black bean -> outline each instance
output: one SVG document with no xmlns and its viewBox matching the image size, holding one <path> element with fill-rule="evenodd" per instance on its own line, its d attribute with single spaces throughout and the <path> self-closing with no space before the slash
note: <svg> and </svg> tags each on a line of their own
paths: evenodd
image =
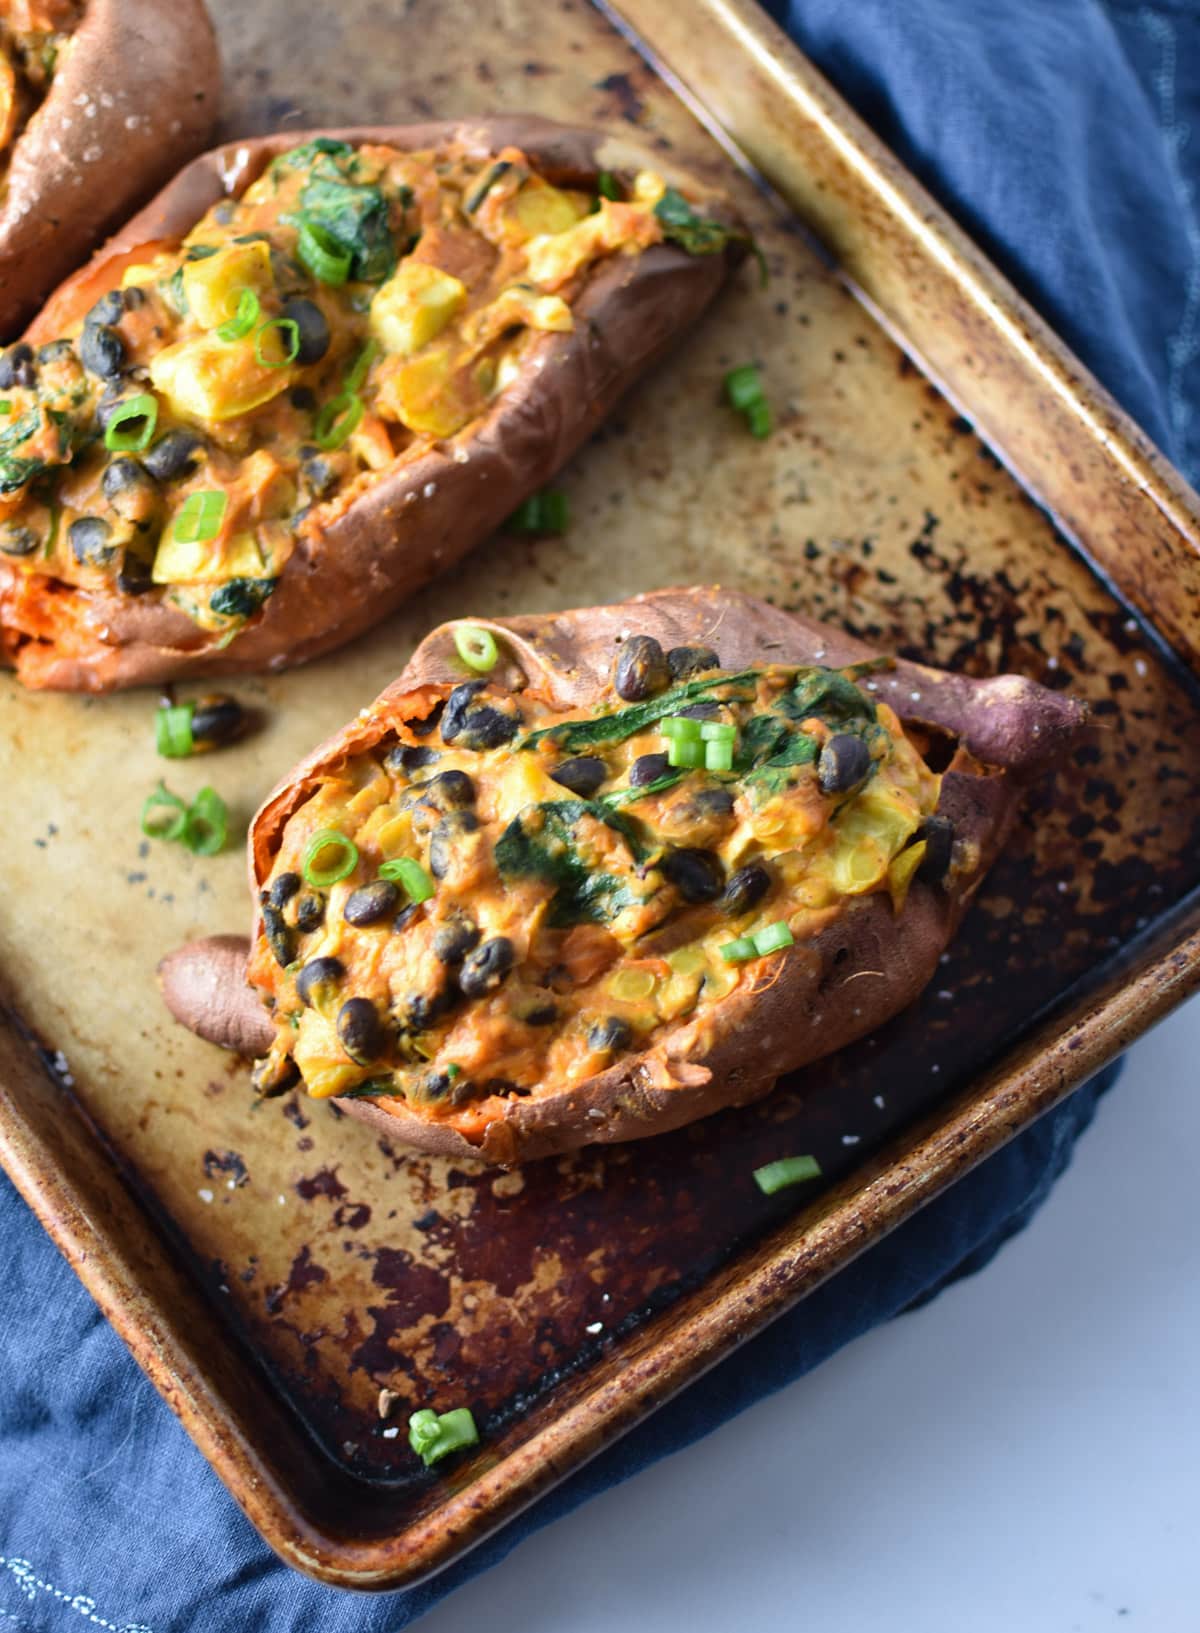
<svg viewBox="0 0 1200 1633">
<path fill-rule="evenodd" d="M 270 886 L 269 899 L 274 906 L 281 908 L 300 890 L 302 883 L 300 875 L 290 871 L 285 871 L 277 876 Z"/>
<path fill-rule="evenodd" d="M 326 906 L 323 897 L 316 895 L 306 895 L 301 898 L 297 905 L 295 917 L 296 928 L 302 932 L 309 933 L 319 927 L 324 922 Z"/>
<path fill-rule="evenodd" d="M 682 645 L 669 649 L 666 654 L 666 660 L 672 680 L 678 681 L 699 673 L 720 667 L 720 660 L 717 653 L 711 647 Z"/>
<path fill-rule="evenodd" d="M 729 817 L 734 811 L 735 800 L 732 792 L 724 786 L 697 790 L 687 799 L 686 808 L 697 820 Z"/>
<path fill-rule="evenodd" d="M 101 517 L 85 516 L 73 521 L 68 528 L 68 539 L 75 558 L 80 564 L 99 567 L 109 564 L 115 555 L 115 548 L 110 541 L 111 525 Z"/>
<path fill-rule="evenodd" d="M 455 918 L 438 926 L 434 933 L 432 945 L 435 955 L 441 963 L 451 967 L 460 965 L 466 957 L 480 942 L 481 932 L 477 925 L 465 918 Z"/>
<path fill-rule="evenodd" d="M 441 719 L 441 731 L 444 741 L 452 741 L 461 731 L 465 722 L 466 713 L 477 694 L 483 689 L 485 682 L 481 679 L 473 681 L 461 683 L 452 690 L 445 704 Z"/>
<path fill-rule="evenodd" d="M 222 694 L 212 694 L 199 699 L 194 708 L 191 725 L 193 740 L 202 747 L 217 747 L 233 742 L 243 734 L 247 725 L 247 718 L 243 707 L 235 698 Z"/>
<path fill-rule="evenodd" d="M 114 325 L 120 321 L 127 306 L 122 291 L 114 289 L 107 292 L 93 305 L 86 315 L 84 321 L 86 325 Z"/>
<path fill-rule="evenodd" d="M 630 786 L 640 787 L 648 785 L 666 774 L 670 768 L 667 753 L 650 753 L 639 757 L 632 765 L 629 775 Z"/>
<path fill-rule="evenodd" d="M 294 360 L 303 366 L 315 363 L 325 356 L 330 344 L 330 328 L 324 313 L 319 305 L 308 299 L 296 297 L 285 302 L 280 315 L 282 319 L 296 324 L 299 338 L 299 347 Z"/>
<path fill-rule="evenodd" d="M 377 879 L 352 891 L 344 904 L 343 917 L 346 922 L 357 927 L 372 925 L 393 913 L 400 899 L 400 890 L 394 882 L 386 879 Z"/>
<path fill-rule="evenodd" d="M 110 379 L 119 375 L 125 362 L 126 352 L 124 342 L 115 329 L 102 324 L 86 324 L 79 339 L 79 355 L 86 369 L 91 373 L 101 378 Z"/>
<path fill-rule="evenodd" d="M 690 703 L 676 712 L 680 717 L 698 720 L 709 720 L 719 718 L 722 713 L 722 706 L 714 702 Z"/>
<path fill-rule="evenodd" d="M 610 1016 L 592 1024 L 588 1029 L 587 1040 L 589 1048 L 594 1052 L 616 1053 L 627 1049 L 632 1040 L 632 1029 L 621 1017 Z"/>
<path fill-rule="evenodd" d="M 302 412 L 313 412 L 317 406 L 317 400 L 315 392 L 310 386 L 300 385 L 292 388 L 288 394 L 289 401 L 293 407 Z M 305 450 L 301 448 L 301 458 L 303 459 Z"/>
<path fill-rule="evenodd" d="M 399 743 L 392 746 L 385 755 L 383 763 L 386 770 L 393 775 L 409 775 L 414 771 L 436 762 L 440 757 L 439 751 L 425 746 L 418 746 Z"/>
<path fill-rule="evenodd" d="M 467 998 L 479 998 L 495 990 L 512 968 L 515 961 L 515 950 L 511 941 L 502 935 L 483 943 L 465 960 L 459 975 L 459 988 Z"/>
<path fill-rule="evenodd" d="M 420 786 L 421 800 L 443 814 L 473 806 L 476 798 L 476 788 L 470 776 L 462 771 L 450 770 L 439 773 Z M 413 752 L 435 753 L 431 749 Z"/>
<path fill-rule="evenodd" d="M 127 310 L 138 310 L 145 306 L 147 299 L 145 291 L 136 285 L 129 287 L 122 291 L 123 303 Z"/>
<path fill-rule="evenodd" d="M 313 447 L 302 447 L 300 451 L 301 472 L 308 490 L 314 499 L 323 498 L 335 488 L 339 479 L 339 473 L 334 463 Z"/>
<path fill-rule="evenodd" d="M 408 1033 L 419 1033 L 425 1031 L 439 1019 L 451 1005 L 451 996 L 443 990 L 431 994 L 410 993 L 399 1007 L 398 1022 L 402 1030 Z"/>
<path fill-rule="evenodd" d="M 516 713 L 507 713 L 489 704 L 474 704 L 474 699 L 486 682 L 481 681 L 463 682 L 451 692 L 441 719 L 441 734 L 444 742 L 449 743 L 458 740 L 467 748 L 482 750 L 498 747 L 515 736 L 521 717 Z"/>
<path fill-rule="evenodd" d="M 550 779 L 585 799 L 590 798 L 600 787 L 608 776 L 608 767 L 602 759 L 594 756 L 581 756 L 563 762 L 550 773 Z"/>
<path fill-rule="evenodd" d="M 0 355 L 0 390 L 9 390 L 16 386 L 31 388 L 36 384 L 36 373 L 33 350 L 28 344 L 21 342 L 10 347 Z"/>
<path fill-rule="evenodd" d="M 445 707 L 445 700 L 440 700 L 434 706 L 430 714 L 422 719 L 411 719 L 406 722 L 408 728 L 415 736 L 427 736 L 438 726 L 442 718 Z"/>
<path fill-rule="evenodd" d="M 339 1040 L 347 1055 L 358 1064 L 366 1065 L 380 1057 L 384 1052 L 386 1045 L 384 1029 L 374 1005 L 367 998 L 355 997 L 347 1000 L 339 1010 L 336 1025 Z"/>
<path fill-rule="evenodd" d="M 721 899 L 721 904 L 723 911 L 732 917 L 749 911 L 759 903 L 771 888 L 772 876 L 766 866 L 758 862 L 752 862 L 737 870 L 730 876 Z"/>
<path fill-rule="evenodd" d="M 134 596 L 149 593 L 154 587 L 152 576 L 152 564 L 144 558 L 127 549 L 122 552 L 116 578 L 116 587 L 121 594 Z"/>
<path fill-rule="evenodd" d="M 918 877 L 940 885 L 945 879 L 951 866 L 955 836 L 954 824 L 947 818 L 937 815 L 928 818 L 917 836 L 926 842 L 926 851 L 918 870 Z"/>
<path fill-rule="evenodd" d="M 535 1000 L 532 1006 L 520 1014 L 519 1018 L 527 1025 L 534 1027 L 540 1027 L 552 1024 L 559 1018 L 559 1009 L 552 999 L 547 998 Z"/>
<path fill-rule="evenodd" d="M 34 553 L 42 541 L 30 528 L 9 523 L 0 532 L 0 553 L 15 557 L 25 557 Z"/>
<path fill-rule="evenodd" d="M 839 794 L 849 792 L 863 781 L 871 767 L 871 755 L 866 743 L 860 736 L 840 732 L 830 737 L 822 747 L 817 764 L 819 788 L 825 794 Z"/>
<path fill-rule="evenodd" d="M 316 999 L 320 998 L 319 988 L 335 988 L 345 976 L 345 968 L 340 960 L 332 956 L 323 956 L 308 961 L 300 971 L 296 978 L 297 993 L 305 1005 L 311 1007 Z"/>
<path fill-rule="evenodd" d="M 406 1085 L 405 1098 L 412 1104 L 419 1106 L 436 1104 L 445 1100 L 456 1080 L 451 1074 L 444 1070 L 430 1069 Z"/>
<path fill-rule="evenodd" d="M 280 966 L 285 968 L 293 962 L 295 955 L 294 938 L 279 909 L 269 902 L 261 906 L 264 932 L 271 950 Z"/>
<path fill-rule="evenodd" d="M 104 470 L 101 481 L 101 488 L 105 498 L 111 501 L 131 490 L 153 488 L 153 481 L 143 465 L 135 457 L 121 456 L 110 461 Z"/>
<path fill-rule="evenodd" d="M 640 701 L 663 689 L 669 684 L 670 674 L 662 647 L 655 638 L 644 635 L 634 635 L 623 644 L 617 658 L 614 671 L 614 689 L 624 701 Z"/>
<path fill-rule="evenodd" d="M 712 851 L 696 848 L 682 848 L 667 852 L 660 864 L 664 876 L 674 885 L 685 902 L 700 903 L 714 900 L 722 893 L 725 883 L 724 871 L 719 858 Z"/>
<path fill-rule="evenodd" d="M 455 842 L 460 836 L 476 831 L 479 826 L 478 820 L 472 811 L 458 810 L 449 813 L 441 818 L 435 828 L 430 842 L 429 863 L 431 873 L 438 879 L 443 879 L 450 870 Z"/>
<path fill-rule="evenodd" d="M 421 904 L 409 902 L 395 917 L 392 924 L 392 933 L 402 932 L 419 912 Z"/>
<path fill-rule="evenodd" d="M 72 355 L 72 346 L 70 341 L 66 339 L 56 339 L 40 346 L 37 353 L 37 359 L 40 364 L 51 363 Z"/>
<path fill-rule="evenodd" d="M 179 479 L 192 473 L 200 462 L 204 447 L 203 438 L 190 430 L 174 429 L 166 432 L 142 456 L 143 464 L 157 480 L 165 482 Z"/>
<path fill-rule="evenodd" d="M 292 1056 L 285 1056 L 280 1059 L 265 1058 L 256 1062 L 251 1074 L 252 1085 L 257 1093 L 264 1098 L 276 1096 L 285 1092 L 299 1080 L 299 1070 Z"/>
</svg>

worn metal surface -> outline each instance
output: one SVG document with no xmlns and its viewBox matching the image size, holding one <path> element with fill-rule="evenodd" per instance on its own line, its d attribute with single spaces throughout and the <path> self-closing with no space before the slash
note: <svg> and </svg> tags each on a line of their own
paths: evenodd
<svg viewBox="0 0 1200 1633">
<path fill-rule="evenodd" d="M 157 958 L 186 938 L 247 922 L 241 855 L 205 860 L 140 841 L 137 812 L 165 765 L 153 756 L 152 697 L 36 698 L 0 680 L 0 774 L 6 789 L 8 888 L 0 905 L 0 958 L 17 1012 L 69 1064 L 75 1095 L 102 1135 L 80 1140 L 69 1099 L 34 1077 L 0 1036 L 0 1138 L 10 1167 L 151 1371 L 269 1539 L 297 1565 L 364 1586 L 410 1579 L 479 1535 L 1021 1123 L 1187 988 L 1196 968 L 1166 916 L 1200 881 L 1200 711 L 1185 679 L 795 231 L 736 173 L 674 96 L 590 6 L 514 0 L 236 6 L 213 4 L 228 68 L 225 133 L 513 107 L 628 129 L 728 183 L 759 234 L 774 276 L 764 292 L 751 272 L 567 472 L 574 521 L 564 541 L 497 540 L 366 641 L 307 670 L 235 688 L 261 715 L 261 730 L 235 749 L 165 770 L 180 794 L 213 780 L 242 822 L 278 775 L 396 674 L 421 632 L 453 613 L 552 609 L 684 581 L 720 580 L 843 624 L 883 646 L 976 674 L 1008 667 L 1089 698 L 1097 720 L 1092 737 L 1031 801 L 1017 834 L 925 999 L 879 1034 L 753 1107 L 650 1142 L 548 1161 L 507 1176 L 404 1153 L 322 1104 L 254 1101 L 244 1069 L 169 1024 L 152 984 Z M 403 1426 L 413 1406 L 473 1407 L 486 1443 L 477 1458 L 438 1481 L 414 1468 Z M 760 1197 L 750 1175 L 760 1161 L 804 1151 L 850 1185 L 804 1229 L 786 1224 L 796 1196 Z M 718 400 L 725 368 L 759 359 L 779 425 L 768 443 L 751 440 Z M 1015 1063 L 1004 1051 L 1080 981 L 1108 991 L 1069 1047 L 1059 1021 Z M 925 1112 L 935 1118 L 919 1157 L 863 1168 L 880 1145 Z M 154 1216 L 147 1228 L 112 1179 L 112 1158 Z M 1103 472 L 1105 452 L 1080 417 L 1077 456 Z M 1124 478 L 1096 485 L 1097 515 Z M 1140 547 L 1135 515 L 1124 533 L 1133 562 Z M 1160 943 L 1117 955 L 1161 925 Z M 383 1387 L 398 1397 L 387 1419 L 377 1409 Z"/>
</svg>

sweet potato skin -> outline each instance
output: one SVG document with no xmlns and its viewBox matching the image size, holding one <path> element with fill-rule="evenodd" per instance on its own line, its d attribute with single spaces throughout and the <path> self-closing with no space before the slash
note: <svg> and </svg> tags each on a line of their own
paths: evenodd
<svg viewBox="0 0 1200 1633">
<path fill-rule="evenodd" d="M 534 338 L 522 376 L 498 398 L 490 412 L 463 432 L 396 466 L 318 537 L 299 540 L 270 599 L 229 647 L 166 604 L 109 594 L 89 595 L 89 623 L 97 636 L 85 652 L 40 661 L 20 678 L 43 688 L 100 692 L 192 675 L 211 676 L 274 670 L 313 658 L 344 644 L 396 609 L 415 590 L 473 549 L 552 476 L 600 423 L 627 387 L 699 316 L 741 257 L 739 249 L 699 257 L 662 243 L 635 257 L 613 256 L 598 263 L 573 306 L 577 326 L 569 333 L 543 333 Z M 150 242 L 180 237 L 219 198 L 242 193 L 275 156 L 319 133 L 292 132 L 227 145 L 193 161 L 79 273 L 56 293 L 29 332 L 41 341 L 90 305 L 104 287 L 114 261 Z M 373 141 L 413 150 L 456 139 L 482 156 L 512 144 L 523 149 L 548 179 L 566 185 L 593 183 L 600 169 L 662 167 L 656 158 L 615 138 L 529 116 L 403 126 L 359 127 L 320 133 L 355 142 Z M 679 177 L 691 196 L 719 214 L 723 206 L 699 181 Z"/>
<path fill-rule="evenodd" d="M 5 196 L 0 211 L 0 339 L 10 340 L 49 290 L 85 258 L 104 235 L 208 141 L 219 111 L 220 65 L 214 33 L 202 0 L 91 0 L 45 99 L 13 146 Z"/>
<path fill-rule="evenodd" d="M 842 1048 L 909 1004 L 932 977 L 940 956 L 1005 839 L 1027 781 L 1063 754 L 1085 725 L 1084 705 L 1015 676 L 976 681 L 899 660 L 893 670 L 872 677 L 878 691 L 906 722 L 935 727 L 959 739 L 955 757 L 943 778 L 938 811 L 955 825 L 955 866 L 945 887 L 915 879 L 899 916 L 885 894 L 856 898 L 820 936 L 782 952 L 755 979 L 663 1035 L 651 1050 L 628 1057 L 576 1087 L 544 1096 L 506 1101 L 474 1140 L 452 1125 L 413 1116 L 402 1100 L 341 1099 L 340 1107 L 390 1135 L 433 1152 L 508 1165 L 587 1144 L 633 1139 L 672 1129 L 727 1106 L 745 1104 L 767 1093 L 778 1076 Z M 767 662 L 849 664 L 873 655 L 870 649 L 841 633 L 735 592 L 713 588 L 658 591 L 615 606 L 481 623 L 500 637 L 504 658 L 493 676 L 508 686 L 526 677 L 562 709 L 596 700 L 607 687 L 615 642 L 637 632 L 652 635 L 665 645 L 714 644 L 726 669 Z M 430 634 L 399 678 L 373 705 L 301 763 L 264 803 L 252 825 L 248 849 L 253 898 L 269 873 L 285 823 L 311 792 L 325 765 L 367 748 L 403 718 L 424 712 L 420 687 L 461 680 L 450 623 Z M 221 1024 L 244 1035 L 247 1010 L 258 1002 L 243 980 L 226 991 L 227 1018 L 202 1034 L 213 1038 Z M 174 1014 L 187 1025 L 195 1022 L 167 993 Z"/>
</svg>

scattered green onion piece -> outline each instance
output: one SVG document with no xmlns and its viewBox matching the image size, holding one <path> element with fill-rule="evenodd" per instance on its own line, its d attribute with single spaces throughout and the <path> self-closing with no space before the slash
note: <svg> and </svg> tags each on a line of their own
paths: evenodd
<svg viewBox="0 0 1200 1633">
<path fill-rule="evenodd" d="M 319 281 L 332 286 L 338 286 L 347 282 L 353 262 L 353 250 L 348 250 L 326 229 L 313 221 L 301 220 L 297 245 L 298 258 L 308 271 Z"/>
<path fill-rule="evenodd" d="M 228 815 L 225 803 L 210 786 L 200 790 L 187 813 L 183 842 L 193 854 L 206 856 L 218 854 L 225 846 L 228 833 Z"/>
<path fill-rule="evenodd" d="M 505 525 L 509 531 L 543 534 L 562 534 L 566 529 L 569 518 L 569 509 L 566 494 L 560 490 L 545 489 L 528 497 L 513 514 Z"/>
<path fill-rule="evenodd" d="M 431 898 L 436 893 L 436 884 L 420 863 L 410 858 L 400 858 L 383 862 L 379 870 L 380 877 L 400 884 L 413 904 L 419 904 Z"/>
<path fill-rule="evenodd" d="M 364 405 L 361 398 L 351 393 L 343 392 L 326 402 L 320 410 L 314 425 L 313 440 L 325 451 L 335 450 L 345 443 L 361 421 L 364 411 Z"/>
<path fill-rule="evenodd" d="M 292 319 L 279 317 L 263 323 L 256 332 L 254 350 L 256 362 L 267 368 L 284 368 L 294 362 L 300 352 L 301 340 L 299 325 Z M 286 354 L 281 358 L 273 360 L 264 355 L 263 348 L 264 338 L 273 330 L 279 330 Z"/>
<path fill-rule="evenodd" d="M 761 440 L 769 436 L 773 428 L 773 420 L 769 404 L 764 401 L 752 406 L 747 412 L 745 418 L 752 435 Z"/>
<path fill-rule="evenodd" d="M 816 1159 L 811 1154 L 798 1157 L 779 1159 L 756 1169 L 753 1176 L 761 1191 L 768 1196 L 783 1188 L 821 1177 L 822 1171 Z"/>
<path fill-rule="evenodd" d="M 701 722 L 699 736 L 706 742 L 732 743 L 736 741 L 736 726 L 729 722 L 707 720 Z"/>
<path fill-rule="evenodd" d="M 668 739 L 667 755 L 669 765 L 678 768 L 694 769 L 705 766 L 705 746 L 699 739 L 672 737 Z"/>
<path fill-rule="evenodd" d="M 704 746 L 704 767 L 711 771 L 730 772 L 732 768 L 734 745 L 731 741 L 708 741 Z"/>
<path fill-rule="evenodd" d="M 261 305 L 257 295 L 251 288 L 245 287 L 240 291 L 235 315 L 218 326 L 216 330 L 218 338 L 227 343 L 232 343 L 248 335 L 254 327 L 261 313 Z"/>
<path fill-rule="evenodd" d="M 371 338 L 364 346 L 355 362 L 346 375 L 344 383 L 344 391 L 349 394 L 357 393 L 364 382 L 371 365 L 379 350 L 379 343 Z"/>
<path fill-rule="evenodd" d="M 156 398 L 147 392 L 133 396 L 117 408 L 108 421 L 104 435 L 105 447 L 111 451 L 141 451 L 148 446 L 154 435 L 159 410 Z M 131 429 L 137 422 L 141 422 L 139 429 Z"/>
<path fill-rule="evenodd" d="M 172 841 L 182 838 L 186 829 L 188 813 L 188 808 L 184 801 L 167 789 L 164 783 L 160 781 L 156 789 L 144 802 L 141 814 L 141 831 L 148 837 Z M 154 817 L 156 811 L 169 814 Z"/>
<path fill-rule="evenodd" d="M 8 399 L 0 400 L 0 414 L 7 415 L 13 413 L 13 405 L 12 401 Z"/>
<path fill-rule="evenodd" d="M 729 963 L 735 963 L 744 962 L 759 956 L 757 949 L 752 939 L 748 937 L 743 937 L 722 945 L 718 949 L 723 959 Z"/>
<path fill-rule="evenodd" d="M 494 668 L 499 658 L 498 646 L 492 634 L 477 625 L 458 625 L 454 631 L 454 641 L 458 655 L 469 668 L 480 673 L 486 673 Z"/>
<path fill-rule="evenodd" d="M 659 729 L 662 735 L 670 739 L 700 741 L 702 737 L 701 722 L 686 716 L 669 716 L 659 722 Z"/>
<path fill-rule="evenodd" d="M 724 377 L 725 398 L 736 411 L 744 413 L 758 403 L 765 401 L 765 394 L 757 365 L 750 364 L 741 366 L 731 371 Z"/>
<path fill-rule="evenodd" d="M 446 1076 L 452 1081 L 456 1080 L 462 1073 L 462 1069 L 457 1063 L 449 1062 L 445 1068 Z"/>
<path fill-rule="evenodd" d="M 205 542 L 217 536 L 220 531 L 228 500 L 224 489 L 196 490 L 187 496 L 176 518 L 174 526 L 174 538 L 181 543 Z"/>
<path fill-rule="evenodd" d="M 409 1445 L 428 1467 L 450 1453 L 479 1443 L 479 1434 L 470 1410 L 466 1408 L 458 1408 L 439 1415 L 427 1408 L 413 1413 L 409 1419 Z"/>
<path fill-rule="evenodd" d="M 302 865 L 303 876 L 308 883 L 317 888 L 326 888 L 344 878 L 354 870 L 359 858 L 359 852 L 353 841 L 336 829 L 324 829 L 314 835 L 306 848 Z M 333 859 L 320 866 L 319 859 L 326 852 L 331 853 Z"/>
<path fill-rule="evenodd" d="M 785 948 L 794 944 L 794 937 L 786 922 L 779 920 L 755 932 L 752 939 L 759 954 L 764 956 L 768 954 Z"/>
<path fill-rule="evenodd" d="M 597 178 L 597 191 L 600 196 L 611 201 L 620 201 L 622 197 L 621 187 L 613 173 L 606 171 L 601 171 Z"/>
<path fill-rule="evenodd" d="M 164 705 L 155 712 L 156 752 L 163 757 L 181 758 L 192 755 L 194 744 L 191 723 L 195 704 Z"/>
</svg>

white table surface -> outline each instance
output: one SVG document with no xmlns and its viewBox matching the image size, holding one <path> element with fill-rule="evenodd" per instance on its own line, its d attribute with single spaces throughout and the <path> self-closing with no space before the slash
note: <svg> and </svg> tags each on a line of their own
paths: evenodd
<svg viewBox="0 0 1200 1633">
<path fill-rule="evenodd" d="M 450 1597 L 419 1624 L 430 1633 L 509 1633 L 741 1633 L 826 1633 L 1196 1633 L 1200 1626 L 1200 1103 L 1200 997 L 1142 1041 L 1046 1206 L 984 1272 L 853 1344 L 817 1370 L 707 1437 L 524 1541 L 503 1563 Z"/>
</svg>

